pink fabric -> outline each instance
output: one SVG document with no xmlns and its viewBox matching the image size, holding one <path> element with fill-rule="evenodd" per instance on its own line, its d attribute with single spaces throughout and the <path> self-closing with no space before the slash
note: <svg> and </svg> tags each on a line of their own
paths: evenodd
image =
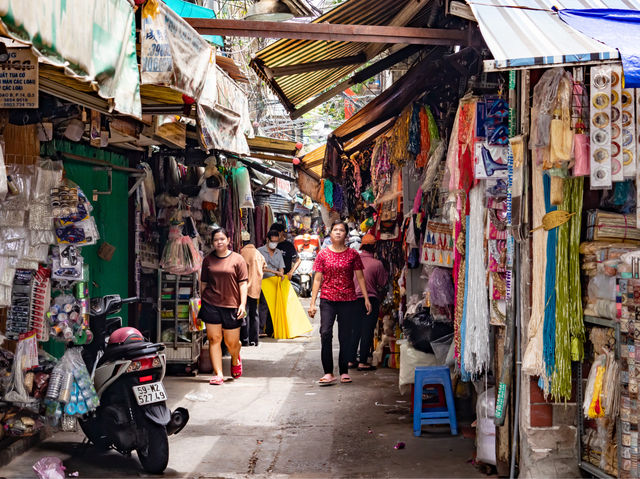
<svg viewBox="0 0 640 479">
<path fill-rule="evenodd" d="M 420 212 L 422 201 L 423 191 L 421 187 L 419 187 L 417 192 L 415 198 L 414 197 L 413 211 L 414 214 L 418 214 Z"/>
</svg>

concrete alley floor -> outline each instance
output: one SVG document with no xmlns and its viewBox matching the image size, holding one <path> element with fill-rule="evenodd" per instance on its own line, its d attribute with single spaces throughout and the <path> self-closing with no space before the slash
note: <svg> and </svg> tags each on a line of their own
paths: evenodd
<svg viewBox="0 0 640 479">
<path fill-rule="evenodd" d="M 396 478 L 440 477 L 485 477 L 469 463 L 474 449 L 473 441 L 460 435 L 452 437 L 446 427 L 424 428 L 422 437 L 414 437 L 409 409 L 410 397 L 398 395 L 397 370 L 381 369 L 374 372 L 352 372 L 354 383 L 320 388 L 316 383 L 322 374 L 317 314 L 311 336 L 285 341 L 266 340 L 257 348 L 242 348 L 244 375 L 238 380 L 228 380 L 223 386 L 209 386 L 209 374 L 192 377 L 166 377 L 165 382 L 171 409 L 182 405 L 190 410 L 190 422 L 182 432 L 170 438 L 170 461 L 164 477 L 195 478 L 287 477 L 304 478 L 353 477 Z M 102 453 L 82 443 L 84 436 L 79 432 L 57 434 L 14 460 L 0 471 L 0 476 L 8 478 L 35 477 L 31 466 L 42 456 L 57 456 L 63 460 L 68 474 L 78 470 L 80 478 L 152 477 L 142 471 L 135 453 L 129 459 L 113 451 Z M 407 445 L 398 451 L 393 447 L 400 440 Z M 229 358 L 224 358 L 225 373 L 229 373 Z M 337 343 L 335 357 L 337 369 Z"/>
</svg>

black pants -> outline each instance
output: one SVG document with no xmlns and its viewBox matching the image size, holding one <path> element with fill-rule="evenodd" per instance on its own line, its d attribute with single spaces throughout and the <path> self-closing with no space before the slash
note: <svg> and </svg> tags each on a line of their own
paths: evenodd
<svg viewBox="0 0 640 479">
<path fill-rule="evenodd" d="M 269 337 L 273 336 L 273 326 L 267 302 L 265 297 L 261 291 L 258 308 L 259 310 L 259 333 L 265 332 Z"/>
<path fill-rule="evenodd" d="M 247 316 L 244 324 L 241 329 L 241 341 L 243 345 L 251 344 L 256 345 L 258 344 L 259 334 L 260 320 L 258 312 L 258 299 L 249 297 L 247 297 Z"/>
<path fill-rule="evenodd" d="M 358 301 L 332 301 L 321 299 L 320 303 L 321 325 L 320 323 L 321 345 L 321 356 L 323 368 L 325 374 L 333 374 L 334 366 L 332 344 L 334 323 L 337 316 L 338 326 L 339 350 L 339 374 L 348 374 L 348 361 L 352 323 L 359 310 Z"/>
<path fill-rule="evenodd" d="M 370 355 L 373 342 L 374 331 L 378 320 L 379 308 L 379 300 L 375 297 L 370 297 L 371 309 L 371 313 L 367 314 L 363 297 L 357 300 L 360 310 L 358 315 L 352 324 L 351 341 L 351 345 L 349 358 L 349 362 L 366 364 Z M 358 354 L 358 345 L 359 347 L 359 357 Z"/>
</svg>

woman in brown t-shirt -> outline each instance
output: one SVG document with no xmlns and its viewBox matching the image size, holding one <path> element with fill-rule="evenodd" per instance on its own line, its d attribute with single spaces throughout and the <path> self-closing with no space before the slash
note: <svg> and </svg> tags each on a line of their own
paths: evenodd
<svg viewBox="0 0 640 479">
<path fill-rule="evenodd" d="M 248 273 L 246 263 L 240 254 L 233 252 L 228 249 L 230 241 L 226 232 L 222 227 L 213 231 L 213 239 L 214 249 L 203 261 L 201 276 L 201 292 L 202 304 L 199 316 L 206 324 L 210 355 L 214 374 L 209 384 L 219 385 L 223 384 L 222 359 L 221 343 L 223 336 L 231 357 L 231 374 L 234 379 L 242 375 L 242 365 L 240 355 L 240 328 L 246 315 L 246 307 L 248 284 Z"/>
</svg>

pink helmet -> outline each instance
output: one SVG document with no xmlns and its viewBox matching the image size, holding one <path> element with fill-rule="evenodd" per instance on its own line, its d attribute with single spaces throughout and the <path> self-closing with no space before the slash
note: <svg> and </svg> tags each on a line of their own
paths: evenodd
<svg viewBox="0 0 640 479">
<path fill-rule="evenodd" d="M 118 329 L 112 333 L 109 339 L 109 344 L 128 344 L 136 342 L 140 342 L 144 341 L 142 334 L 136 328 L 130 327 L 123 327 Z"/>
</svg>

